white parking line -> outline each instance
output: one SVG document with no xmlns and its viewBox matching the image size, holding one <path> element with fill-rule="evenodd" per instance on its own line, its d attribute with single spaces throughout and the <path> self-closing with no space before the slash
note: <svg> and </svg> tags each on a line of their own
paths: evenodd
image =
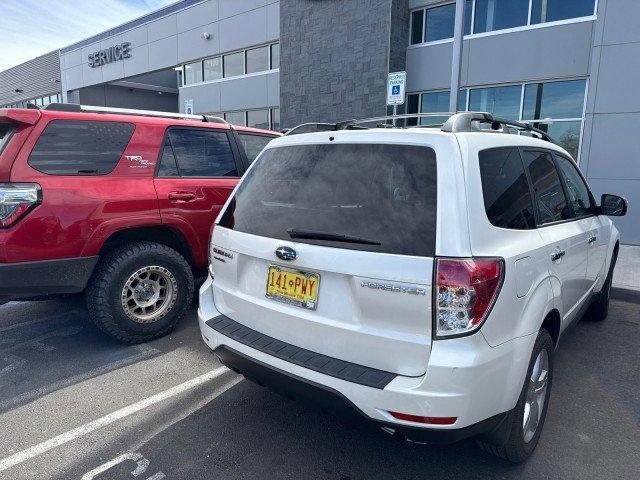
<svg viewBox="0 0 640 480">
<path fill-rule="evenodd" d="M 223 366 L 219 368 L 147 398 L 62 434 L 0 460 L 0 472 L 12 467 L 85 435 L 162 401 L 198 386 L 220 376 L 229 370 Z"/>
</svg>

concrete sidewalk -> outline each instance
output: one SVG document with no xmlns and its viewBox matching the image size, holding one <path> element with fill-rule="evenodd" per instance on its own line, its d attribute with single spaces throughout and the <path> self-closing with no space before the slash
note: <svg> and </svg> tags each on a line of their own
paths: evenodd
<svg viewBox="0 0 640 480">
<path fill-rule="evenodd" d="M 625 245 L 621 245 L 613 279 L 613 296 L 619 298 L 628 298 L 634 300 L 640 303 L 640 246 Z"/>
</svg>

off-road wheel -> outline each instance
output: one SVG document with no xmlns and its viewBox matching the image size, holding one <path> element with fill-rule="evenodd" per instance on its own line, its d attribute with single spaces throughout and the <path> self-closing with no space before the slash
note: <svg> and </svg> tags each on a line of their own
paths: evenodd
<svg viewBox="0 0 640 480">
<path fill-rule="evenodd" d="M 85 292 L 86 303 L 91 319 L 102 331 L 121 341 L 134 344 L 148 341 L 168 334 L 187 310 L 193 298 L 194 284 L 193 274 L 189 265 L 182 255 L 166 245 L 143 241 L 126 244 L 113 250 L 100 259 Z"/>
</svg>

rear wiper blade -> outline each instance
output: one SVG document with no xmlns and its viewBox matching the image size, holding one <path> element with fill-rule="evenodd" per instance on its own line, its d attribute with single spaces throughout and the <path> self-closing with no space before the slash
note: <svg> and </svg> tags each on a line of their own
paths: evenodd
<svg viewBox="0 0 640 480">
<path fill-rule="evenodd" d="M 372 245 L 381 245 L 380 242 L 359 237 L 346 235 L 302 230 L 288 229 L 287 232 L 292 239 L 309 239 L 333 241 L 348 243 L 352 243 Z"/>
</svg>

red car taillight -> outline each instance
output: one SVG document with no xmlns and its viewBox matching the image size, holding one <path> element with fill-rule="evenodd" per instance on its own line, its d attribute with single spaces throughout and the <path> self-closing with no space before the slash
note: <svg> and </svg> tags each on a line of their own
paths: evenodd
<svg viewBox="0 0 640 480">
<path fill-rule="evenodd" d="M 498 295 L 504 275 L 504 260 L 496 258 L 482 258 L 456 259 L 440 258 L 436 260 L 435 337 L 440 338 L 469 334 L 479 329 L 487 317 Z"/>
<path fill-rule="evenodd" d="M 12 226 L 33 208 L 41 203 L 41 189 L 39 185 L 34 183 L 0 183 L 0 228 L 7 228 Z"/>
</svg>

